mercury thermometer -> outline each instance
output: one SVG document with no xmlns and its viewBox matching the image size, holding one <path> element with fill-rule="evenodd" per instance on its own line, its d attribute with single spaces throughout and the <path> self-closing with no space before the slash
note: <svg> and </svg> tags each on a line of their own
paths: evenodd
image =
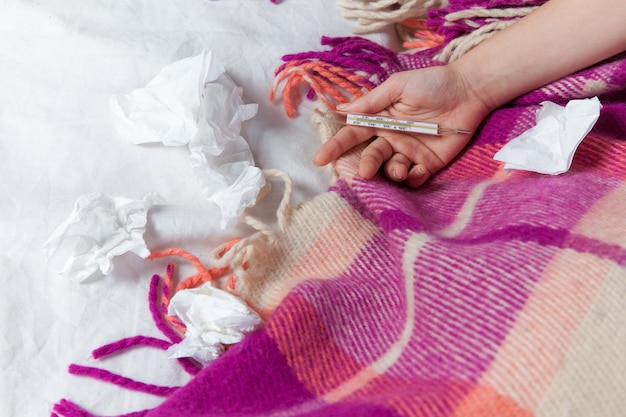
<svg viewBox="0 0 626 417">
<path fill-rule="evenodd" d="M 374 115 L 354 114 L 348 113 L 344 123 L 348 125 L 371 127 L 380 129 L 395 130 L 407 132 L 421 133 L 431 135 L 440 135 L 444 133 L 450 133 L 473 134 L 469 130 L 449 128 L 442 127 L 435 123 L 421 122 L 408 120 L 404 120 Z"/>
</svg>

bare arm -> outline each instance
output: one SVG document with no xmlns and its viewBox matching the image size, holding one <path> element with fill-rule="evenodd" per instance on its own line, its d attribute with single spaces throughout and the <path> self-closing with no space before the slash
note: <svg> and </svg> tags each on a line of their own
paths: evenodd
<svg viewBox="0 0 626 417">
<path fill-rule="evenodd" d="M 550 0 L 531 14 L 480 45 L 451 65 L 458 73 L 462 74 L 476 94 L 492 110 L 520 95 L 612 56 L 626 49 L 626 0 Z"/>
<path fill-rule="evenodd" d="M 626 0 L 550 0 L 532 13 L 478 46 L 450 65 L 396 73 L 375 89 L 341 109 L 349 112 L 388 115 L 403 119 L 432 122 L 461 129 L 474 130 L 491 111 L 522 94 L 614 55 L 626 49 Z M 375 129 L 346 126 L 319 149 L 314 161 L 317 165 L 324 165 L 336 159 L 348 150 L 374 136 L 379 136 L 366 147 L 361 156 L 359 175 L 370 179 L 382 166 L 387 177 L 395 181 L 405 181 L 409 187 L 417 187 L 452 160 L 467 144 L 470 138 L 466 135 L 451 134 L 439 139 L 418 134 L 394 133 Z"/>
</svg>

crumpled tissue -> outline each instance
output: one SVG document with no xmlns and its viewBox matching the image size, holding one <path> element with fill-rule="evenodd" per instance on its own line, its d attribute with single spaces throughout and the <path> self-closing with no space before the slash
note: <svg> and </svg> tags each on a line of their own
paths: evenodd
<svg viewBox="0 0 626 417">
<path fill-rule="evenodd" d="M 504 168 L 509 169 L 533 171 L 539 173 L 556 175 L 568 171 L 571 165 L 575 151 L 584 138 L 592 129 L 599 117 L 601 106 L 598 97 L 588 99 L 572 100 L 565 107 L 549 102 L 543 102 L 536 116 L 536 125 L 505 145 L 494 155 L 494 159 L 505 163 Z"/>
<path fill-rule="evenodd" d="M 176 316 L 186 325 L 185 337 L 181 342 L 170 347 L 167 353 L 170 358 L 192 357 L 205 365 L 220 356 L 225 350 L 224 345 L 231 345 L 239 342 L 248 334 L 258 329 L 262 325 L 263 321 L 256 312 L 249 308 L 243 300 L 227 292 L 214 287 L 211 283 L 206 283 L 199 287 L 180 291 L 171 298 L 168 310 L 169 315 Z"/>
<path fill-rule="evenodd" d="M 114 123 L 120 136 L 136 144 L 160 142 L 167 146 L 188 146 L 192 168 L 203 194 L 220 208 L 222 213 L 221 228 L 233 226 L 246 208 L 254 205 L 260 189 L 265 185 L 265 179 L 260 169 L 256 167 L 248 144 L 241 134 L 241 123 L 256 116 L 258 104 L 243 104 L 242 91 L 225 72 L 225 68 L 213 58 L 212 52 L 203 51 L 199 54 L 176 62 L 167 66 L 143 88 L 138 88 L 127 94 L 119 94 L 111 96 L 110 105 Z"/>
<path fill-rule="evenodd" d="M 58 227 L 44 244 L 44 253 L 47 257 L 50 269 L 62 274 L 74 281 L 81 282 L 89 278 L 111 273 L 113 269 L 112 258 L 128 252 L 132 252 L 144 258 L 150 254 L 143 237 L 146 227 L 148 210 L 156 200 L 155 196 L 150 195 L 142 200 L 134 200 L 122 197 L 112 197 L 98 193 L 92 193 L 79 197 L 70 216 Z"/>
</svg>

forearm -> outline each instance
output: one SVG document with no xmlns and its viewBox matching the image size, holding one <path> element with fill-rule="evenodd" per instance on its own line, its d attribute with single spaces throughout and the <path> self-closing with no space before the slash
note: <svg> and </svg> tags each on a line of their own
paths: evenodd
<svg viewBox="0 0 626 417">
<path fill-rule="evenodd" d="M 626 0 L 551 0 L 529 15 L 480 45 L 452 64 L 463 76 L 469 87 L 490 111 L 527 92 L 614 55 L 626 49 Z"/>
</svg>

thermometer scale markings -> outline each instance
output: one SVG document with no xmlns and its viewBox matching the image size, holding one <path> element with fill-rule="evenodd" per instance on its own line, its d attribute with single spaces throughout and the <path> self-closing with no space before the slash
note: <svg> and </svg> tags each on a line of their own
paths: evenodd
<svg viewBox="0 0 626 417">
<path fill-rule="evenodd" d="M 438 124 L 422 122 L 415 122 L 407 120 L 399 120 L 385 117 L 351 114 L 347 114 L 346 119 L 346 124 L 360 126 L 365 126 L 393 130 L 398 130 L 410 132 L 421 133 L 432 135 L 436 135 L 440 134 L 439 128 Z"/>
</svg>

